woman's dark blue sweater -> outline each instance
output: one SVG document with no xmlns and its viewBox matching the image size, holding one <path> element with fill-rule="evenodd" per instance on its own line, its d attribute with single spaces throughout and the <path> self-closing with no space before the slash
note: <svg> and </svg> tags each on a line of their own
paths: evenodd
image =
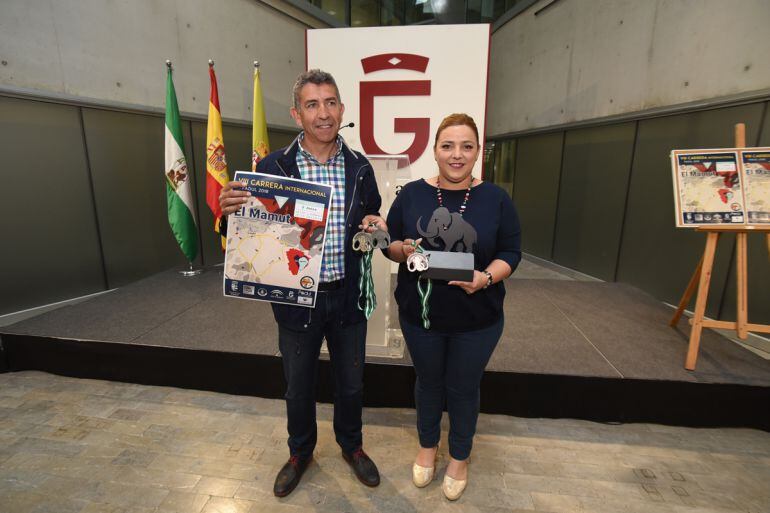
<svg viewBox="0 0 770 513">
<path fill-rule="evenodd" d="M 446 212 L 438 211 L 437 188 L 420 179 L 405 185 L 399 193 L 388 214 L 387 223 L 392 240 L 423 239 L 421 246 L 426 250 L 474 252 L 476 270 L 483 271 L 495 259 L 504 260 L 514 271 L 521 259 L 520 240 L 520 225 L 517 212 L 508 194 L 493 183 L 483 182 L 472 188 L 463 216 L 459 221 L 457 214 L 448 220 L 456 226 L 447 226 Z M 491 325 L 501 318 L 505 291 L 504 284 L 500 282 L 468 296 L 462 288 L 441 280 L 433 280 L 429 317 L 432 330 L 443 332 L 463 332 L 477 330 Z M 410 273 L 403 262 L 399 267 L 397 288 L 395 294 L 401 318 L 412 324 L 421 325 L 421 306 L 416 286 L 418 273 Z M 458 212 L 467 190 L 442 190 L 442 204 L 451 213 Z M 464 243 L 475 240 L 466 250 Z M 438 216 L 440 221 L 432 222 Z M 423 236 L 420 231 L 430 236 Z"/>
</svg>

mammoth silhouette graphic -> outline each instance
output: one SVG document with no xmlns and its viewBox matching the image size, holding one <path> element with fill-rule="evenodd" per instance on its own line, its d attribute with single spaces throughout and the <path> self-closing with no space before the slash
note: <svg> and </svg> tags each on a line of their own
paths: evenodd
<svg viewBox="0 0 770 513">
<path fill-rule="evenodd" d="M 416 228 L 419 234 L 430 243 L 433 247 L 439 247 L 438 241 L 441 240 L 444 245 L 444 251 L 455 251 L 469 253 L 473 251 L 473 246 L 477 241 L 477 234 L 472 225 L 465 221 L 459 213 L 450 213 L 448 209 L 444 207 L 439 207 L 434 211 L 424 230 L 421 226 L 421 222 L 422 216 L 418 219 Z"/>
</svg>

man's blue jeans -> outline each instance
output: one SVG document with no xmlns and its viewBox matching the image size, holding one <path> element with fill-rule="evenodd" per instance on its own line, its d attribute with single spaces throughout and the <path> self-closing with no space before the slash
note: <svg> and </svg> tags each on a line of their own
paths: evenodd
<svg viewBox="0 0 770 513">
<path fill-rule="evenodd" d="M 316 391 L 318 360 L 324 336 L 327 341 L 335 384 L 334 419 L 334 429 L 337 442 L 346 453 L 351 453 L 362 446 L 362 419 L 363 372 L 365 355 L 366 322 L 344 326 L 340 326 L 340 313 L 343 307 L 345 294 L 343 289 L 319 293 L 315 309 L 309 312 L 310 320 L 308 331 L 297 331 L 279 324 L 279 344 L 287 386 L 286 399 L 290 454 L 304 459 L 312 455 L 317 441 L 316 402 Z"/>
<path fill-rule="evenodd" d="M 502 334 L 504 322 L 502 318 L 490 327 L 469 332 L 445 333 L 425 329 L 401 320 L 401 328 L 413 362 L 417 376 L 415 387 L 415 399 L 417 410 L 417 426 L 420 444 L 424 448 L 436 447 L 440 439 L 440 424 L 445 400 L 450 421 L 449 442 L 449 453 L 455 460 L 465 460 L 470 456 L 479 412 L 480 398 L 480 382 L 485 368 Z"/>
</svg>

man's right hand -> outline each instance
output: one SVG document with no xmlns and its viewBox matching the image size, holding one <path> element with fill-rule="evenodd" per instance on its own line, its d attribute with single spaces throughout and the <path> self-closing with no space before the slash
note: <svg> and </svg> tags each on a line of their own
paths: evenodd
<svg viewBox="0 0 770 513">
<path fill-rule="evenodd" d="M 233 213 L 240 209 L 242 205 L 246 203 L 251 195 L 252 194 L 247 191 L 242 190 L 243 183 L 239 181 L 231 181 L 224 185 L 219 197 L 219 202 L 223 215 L 228 215 Z"/>
</svg>

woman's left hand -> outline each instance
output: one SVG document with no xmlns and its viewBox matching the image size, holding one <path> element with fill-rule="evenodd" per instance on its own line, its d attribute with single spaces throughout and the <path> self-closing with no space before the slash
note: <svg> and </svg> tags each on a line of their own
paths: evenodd
<svg viewBox="0 0 770 513">
<path fill-rule="evenodd" d="M 474 277 L 473 281 L 469 282 L 463 281 L 449 281 L 448 284 L 457 286 L 463 289 L 469 295 L 474 293 L 481 289 L 483 289 L 487 282 L 488 278 L 486 274 L 477 270 L 474 270 Z"/>
</svg>

